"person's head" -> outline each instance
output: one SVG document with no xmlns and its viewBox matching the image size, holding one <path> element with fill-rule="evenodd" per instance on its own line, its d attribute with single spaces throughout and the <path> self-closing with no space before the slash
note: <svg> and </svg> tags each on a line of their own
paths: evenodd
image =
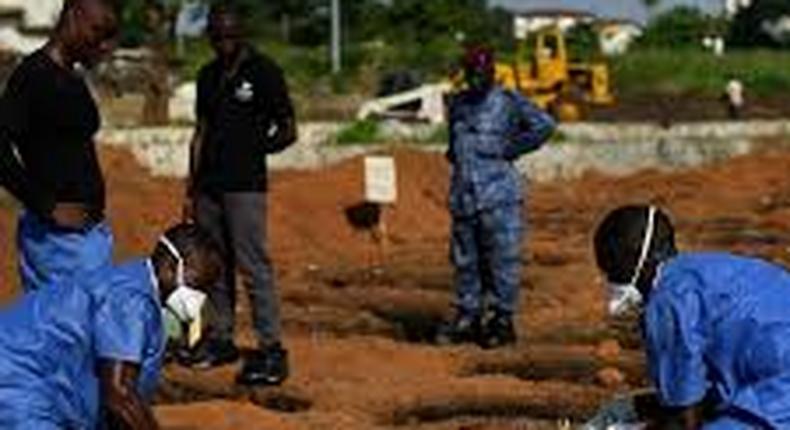
<svg viewBox="0 0 790 430">
<path fill-rule="evenodd" d="M 159 287 L 161 303 L 181 322 L 190 323 L 200 318 L 208 289 L 216 283 L 223 271 L 223 262 L 218 246 L 204 230 L 193 224 L 182 223 L 169 228 L 161 237 L 154 248 L 151 257 Z"/>
<path fill-rule="evenodd" d="M 594 249 L 597 265 L 603 273 L 609 286 L 609 311 L 614 317 L 627 311 L 630 306 L 641 303 L 643 297 L 647 297 L 651 289 L 659 265 L 663 262 L 677 254 L 673 226 L 668 216 L 656 206 L 633 205 L 621 207 L 609 213 L 599 225 L 594 237 Z"/>
<path fill-rule="evenodd" d="M 53 37 L 62 49 L 66 60 L 70 62 L 79 63 L 85 67 L 91 67 L 110 55 L 116 46 L 118 31 L 118 22 L 113 5 L 107 0 L 66 0 L 58 21 Z"/>
<path fill-rule="evenodd" d="M 208 17 L 207 33 L 212 46 L 217 56 L 226 62 L 236 57 L 240 50 L 244 39 L 244 31 L 239 12 L 233 7 L 226 3 L 218 3 L 211 6 Z"/>
<path fill-rule="evenodd" d="M 485 93 L 493 86 L 495 78 L 495 60 L 493 51 L 487 47 L 479 45 L 475 45 L 467 47 L 462 60 L 462 66 L 465 80 L 470 91 L 477 93 Z"/>
</svg>

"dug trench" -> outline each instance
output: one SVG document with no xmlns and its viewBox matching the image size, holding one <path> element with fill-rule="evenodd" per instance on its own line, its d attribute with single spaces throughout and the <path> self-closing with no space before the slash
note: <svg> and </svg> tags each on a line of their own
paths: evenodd
<svg viewBox="0 0 790 430">
<path fill-rule="evenodd" d="M 192 378 L 182 379 L 175 377 L 166 377 L 162 379 L 154 400 L 155 404 L 163 405 L 196 403 L 217 400 L 248 402 L 263 409 L 286 414 L 302 413 L 311 410 L 313 402 L 310 398 L 293 387 L 261 389 L 247 388 L 233 384 L 206 383 L 196 371 Z M 248 355 L 250 351 L 242 351 L 242 355 Z"/>
<path fill-rule="evenodd" d="M 564 420 L 575 421 L 580 421 L 591 414 L 595 409 L 579 408 L 576 404 L 567 409 L 555 404 L 531 404 L 522 398 L 494 398 L 481 399 L 454 398 L 435 400 L 412 406 L 400 408 L 394 412 L 389 423 L 397 427 L 405 427 L 412 428 L 430 425 L 448 425 L 462 426 L 457 428 L 482 428 L 487 425 L 507 426 L 518 426 L 518 428 L 542 428 L 557 429 L 556 425 Z"/>
<path fill-rule="evenodd" d="M 441 287 L 439 282 L 426 284 L 413 283 L 407 277 L 396 283 L 386 274 L 368 278 L 364 282 L 345 281 L 339 289 L 335 280 L 313 286 L 310 294 L 303 292 L 289 294 L 283 299 L 295 310 L 286 323 L 286 327 L 306 334 L 319 332 L 323 335 L 339 337 L 360 336 L 382 337 L 401 342 L 420 344 L 433 344 L 439 325 L 452 314 L 451 275 L 447 274 Z M 619 336 L 617 332 L 604 325 L 571 325 L 529 333 L 530 340 L 539 343 L 581 344 L 594 345 L 604 340 Z M 556 257 L 552 256 L 534 263 L 535 268 L 557 266 Z M 528 278 L 520 289 L 526 295 L 530 295 L 535 289 Z M 426 268 L 425 272 L 431 272 L 431 268 Z M 435 277 L 429 274 L 428 279 Z"/>
<path fill-rule="evenodd" d="M 494 384 L 516 379 L 534 388 L 528 394 L 518 390 L 505 390 L 491 392 L 470 390 L 420 399 L 410 404 L 398 407 L 387 417 L 387 423 L 396 427 L 419 428 L 461 428 L 490 429 L 498 428 L 557 429 L 564 423 L 579 424 L 594 414 L 613 386 L 605 387 L 601 378 L 602 370 L 624 375 L 616 384 L 620 390 L 628 391 L 630 387 L 645 386 L 644 365 L 638 352 L 627 351 L 608 358 L 600 358 L 589 348 L 577 346 L 561 348 L 555 345 L 546 347 L 536 346 L 496 352 L 469 352 L 464 355 L 464 361 L 456 376 L 473 384 Z M 546 393 L 545 396 L 535 395 L 535 391 Z"/>
<path fill-rule="evenodd" d="M 465 365 L 459 376 L 470 377 L 493 375 L 507 375 L 528 381 L 563 381 L 577 383 L 584 385 L 595 385 L 601 383 L 601 372 L 607 369 L 615 369 L 623 375 L 622 385 L 639 387 L 646 385 L 645 368 L 641 353 L 634 351 L 622 351 L 614 357 L 600 357 L 588 352 L 574 354 L 572 349 L 542 350 L 535 346 L 526 351 L 511 351 L 495 356 L 473 358 Z"/>
</svg>

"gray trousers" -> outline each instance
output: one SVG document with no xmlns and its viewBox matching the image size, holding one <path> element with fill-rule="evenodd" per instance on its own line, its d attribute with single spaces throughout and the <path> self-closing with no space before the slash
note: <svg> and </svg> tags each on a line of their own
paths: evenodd
<svg viewBox="0 0 790 430">
<path fill-rule="evenodd" d="M 233 341 L 235 318 L 236 288 L 236 271 L 237 267 L 242 277 L 242 282 L 249 295 L 254 328 L 261 346 L 264 347 L 279 342 L 281 333 L 279 304 L 275 286 L 272 266 L 266 246 L 267 237 L 266 218 L 266 192 L 235 192 L 217 195 L 199 194 L 196 199 L 196 223 L 210 233 L 218 243 L 225 257 L 226 269 L 224 277 L 209 295 L 212 304 L 215 308 L 217 319 L 211 338 L 221 341 Z"/>
</svg>

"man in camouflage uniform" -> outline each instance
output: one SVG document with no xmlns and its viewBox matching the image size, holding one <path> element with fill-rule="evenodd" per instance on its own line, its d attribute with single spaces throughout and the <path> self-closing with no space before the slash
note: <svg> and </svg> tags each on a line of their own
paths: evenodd
<svg viewBox="0 0 790 430">
<path fill-rule="evenodd" d="M 496 86 L 494 82 L 495 64 L 492 51 L 474 46 L 464 55 L 463 66 L 467 87 L 450 101 L 450 144 L 447 156 L 453 167 L 450 191 L 450 209 L 452 217 L 451 258 L 456 270 L 455 278 L 457 315 L 439 329 L 438 342 L 445 343 L 477 342 L 486 347 L 496 347 L 516 342 L 513 318 L 517 306 L 520 281 L 522 227 L 520 174 L 513 164 L 520 156 L 538 149 L 550 136 L 555 128 L 555 123 L 549 115 L 541 111 L 520 94 Z"/>
</svg>

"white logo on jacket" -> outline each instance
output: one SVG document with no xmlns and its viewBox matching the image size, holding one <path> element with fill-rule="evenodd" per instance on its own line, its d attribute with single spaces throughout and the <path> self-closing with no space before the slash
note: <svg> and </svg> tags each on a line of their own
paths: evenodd
<svg viewBox="0 0 790 430">
<path fill-rule="evenodd" d="M 246 81 L 242 81 L 235 91 L 235 98 L 239 101 L 244 103 L 252 100 L 254 96 L 254 91 L 252 83 Z"/>
</svg>

